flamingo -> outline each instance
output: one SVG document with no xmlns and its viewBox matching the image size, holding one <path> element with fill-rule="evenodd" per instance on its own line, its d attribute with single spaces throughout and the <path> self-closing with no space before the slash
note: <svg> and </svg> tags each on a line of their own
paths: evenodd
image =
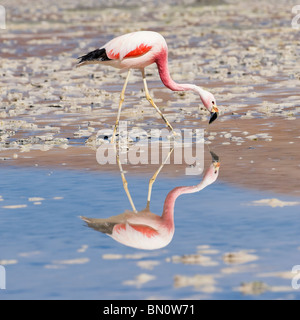
<svg viewBox="0 0 300 320">
<path fill-rule="evenodd" d="M 202 102 L 205 107 L 211 114 L 209 124 L 216 120 L 219 112 L 213 94 L 194 84 L 178 84 L 171 78 L 168 67 L 168 49 L 167 44 L 163 36 L 157 32 L 149 31 L 139 31 L 128 33 L 115 38 L 110 41 L 103 46 L 80 57 L 77 67 L 88 64 L 102 64 L 111 66 L 123 70 L 128 70 L 127 76 L 121 93 L 117 117 L 113 133 L 112 142 L 114 141 L 121 113 L 122 105 L 124 101 L 126 87 L 128 83 L 131 69 L 139 69 L 142 74 L 143 81 L 146 98 L 159 114 L 174 135 L 175 134 L 172 126 L 154 102 L 150 95 L 146 81 L 145 68 L 151 64 L 156 63 L 161 80 L 166 87 L 174 91 L 186 91 L 190 90 L 199 95 Z"/>
<path fill-rule="evenodd" d="M 220 165 L 219 157 L 211 151 L 212 159 L 212 164 L 206 172 L 201 182 L 194 186 L 185 186 L 177 187 L 170 191 L 167 196 L 164 203 L 163 212 L 161 216 L 154 214 L 149 209 L 152 185 L 163 165 L 163 163 L 150 180 L 148 194 L 147 205 L 145 209 L 140 211 L 136 211 L 128 190 L 125 189 L 133 209 L 132 211 L 128 210 L 121 214 L 104 219 L 94 218 L 80 217 L 89 227 L 108 235 L 118 242 L 134 248 L 148 250 L 160 249 L 168 245 L 171 241 L 173 237 L 175 229 L 174 222 L 174 208 L 176 199 L 181 195 L 198 192 L 202 190 L 206 187 L 215 182 L 218 177 Z M 127 185 L 124 175 L 121 170 L 124 187 Z"/>
</svg>

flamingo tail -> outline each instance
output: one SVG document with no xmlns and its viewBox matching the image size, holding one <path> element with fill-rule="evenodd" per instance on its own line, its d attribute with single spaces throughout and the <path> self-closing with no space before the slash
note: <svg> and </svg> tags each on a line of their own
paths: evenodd
<svg viewBox="0 0 300 320">
<path fill-rule="evenodd" d="M 100 48 L 102 49 L 97 49 L 88 53 L 88 54 L 82 56 L 77 59 L 81 59 L 80 60 L 77 65 L 77 67 L 81 66 L 81 65 L 98 62 L 103 61 L 107 61 L 112 60 L 107 57 L 106 51 L 105 48 Z"/>
<path fill-rule="evenodd" d="M 97 231 L 107 234 L 111 235 L 113 231 L 114 226 L 118 223 L 114 222 L 109 222 L 104 219 L 86 218 L 88 217 L 80 216 L 81 219 L 87 223 L 87 226 Z"/>
</svg>

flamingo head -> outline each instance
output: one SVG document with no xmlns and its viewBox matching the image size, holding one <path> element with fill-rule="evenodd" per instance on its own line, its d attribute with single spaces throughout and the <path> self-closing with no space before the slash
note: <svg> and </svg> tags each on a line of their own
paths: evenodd
<svg viewBox="0 0 300 320">
<path fill-rule="evenodd" d="M 214 97 L 211 93 L 207 91 L 202 89 L 200 95 L 201 100 L 206 109 L 210 112 L 211 116 L 209 121 L 209 125 L 210 124 L 217 119 L 219 111 L 217 107 L 215 98 Z"/>
<path fill-rule="evenodd" d="M 212 160 L 212 164 L 211 165 L 206 172 L 204 177 L 203 180 L 204 182 L 205 180 L 205 185 L 207 186 L 215 182 L 217 179 L 219 175 L 220 164 L 220 160 L 218 156 L 214 153 L 211 151 Z"/>
</svg>

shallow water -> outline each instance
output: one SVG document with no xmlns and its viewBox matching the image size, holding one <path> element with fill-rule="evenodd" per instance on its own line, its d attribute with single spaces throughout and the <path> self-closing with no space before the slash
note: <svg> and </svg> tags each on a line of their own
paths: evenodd
<svg viewBox="0 0 300 320">
<path fill-rule="evenodd" d="M 0 264 L 5 266 L 7 274 L 6 290 L 0 290 L 0 299 L 270 299 L 300 299 L 299 291 L 292 288 L 292 267 L 300 264 L 299 223 L 299 204 L 287 202 L 299 202 L 299 126 L 300 116 L 299 93 L 300 65 L 295 57 L 300 55 L 299 32 L 291 27 L 293 3 L 285 0 L 276 1 L 276 5 L 267 1 L 185 1 L 165 0 L 158 13 L 156 0 L 146 2 L 133 0 L 108 2 L 104 5 L 102 0 L 73 1 L 37 1 L 30 11 L 21 0 L 3 1 L 7 14 L 7 29 L 0 30 L 2 79 L 0 89 L 0 198 Z M 223 152 L 220 180 L 199 193 L 180 196 L 175 205 L 175 234 L 171 243 L 163 249 L 151 251 L 138 250 L 121 245 L 106 235 L 88 228 L 79 216 L 105 218 L 119 214 L 130 208 L 118 170 L 99 166 L 95 160 L 93 138 L 98 130 L 113 127 L 125 75 L 104 66 L 86 66 L 76 70 L 77 57 L 97 48 L 116 36 L 136 30 L 154 30 L 162 33 L 168 44 L 171 76 L 180 83 L 190 82 L 202 86 L 214 94 L 220 108 L 220 118 L 211 126 L 207 126 L 209 113 L 199 106 L 199 97 L 193 94 L 176 94 L 163 87 L 155 66 L 147 67 L 147 78 L 151 95 L 176 129 L 205 128 L 205 144 L 213 144 L 215 152 Z M 139 72 L 133 74 L 128 85 L 122 116 L 131 128 L 137 126 L 146 130 L 165 127 L 141 93 L 142 83 Z M 192 176 L 180 177 L 179 167 L 164 168 L 154 185 L 150 211 L 161 214 L 166 194 L 176 186 L 198 184 L 200 177 Z M 145 208 L 150 167 L 135 166 L 134 172 L 144 175 L 140 177 L 127 174 L 131 194 L 138 210 Z M 254 206 L 252 202 L 272 198 L 282 200 L 266 201 L 269 206 Z M 252 191 L 232 186 L 224 182 L 251 188 Z M 284 207 L 270 207 L 277 204 Z"/>
<path fill-rule="evenodd" d="M 249 205 L 252 201 L 275 198 L 285 201 L 298 201 L 294 198 L 240 189 L 217 181 L 199 193 L 183 195 L 177 199 L 175 207 L 175 234 L 171 243 L 163 249 L 151 251 L 137 250 L 118 243 L 106 235 L 87 228 L 79 216 L 103 218 L 119 214 L 130 207 L 119 175 L 75 171 L 47 170 L 36 168 L 10 168 L 0 168 L 0 194 L 3 200 L 0 204 L 0 263 L 5 264 L 7 276 L 6 290 L 0 290 L 0 299 L 153 299 L 300 299 L 300 291 L 291 287 L 292 273 L 282 279 L 277 272 L 290 272 L 293 266 L 300 264 L 299 237 L 299 206 L 275 207 Z M 167 168 L 160 175 L 154 185 L 151 203 L 151 212 L 161 214 L 164 200 L 168 192 L 176 186 L 198 184 L 200 176 L 187 176 L 180 179 L 169 178 Z M 128 174 L 129 188 L 138 211 L 146 206 L 148 177 L 136 177 Z M 247 250 L 249 258 L 236 265 L 233 259 L 224 258 L 225 253 Z M 194 260 L 194 264 L 188 264 L 173 256 L 194 255 L 200 252 L 204 260 Z M 246 294 L 239 291 L 241 283 L 253 283 L 254 289 Z M 4 208 L 12 205 L 28 205 L 21 208 Z M 44 199 L 33 199 L 40 204 L 27 200 L 34 197 Z M 135 278 L 142 274 L 139 281 Z"/>
</svg>

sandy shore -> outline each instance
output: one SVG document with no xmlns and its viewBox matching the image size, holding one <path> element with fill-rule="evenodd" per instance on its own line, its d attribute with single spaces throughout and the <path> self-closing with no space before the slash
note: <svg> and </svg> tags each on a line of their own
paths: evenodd
<svg viewBox="0 0 300 320">
<path fill-rule="evenodd" d="M 300 167 L 299 156 L 300 133 L 299 128 L 300 95 L 299 32 L 291 27 L 293 1 L 278 1 L 271 3 L 264 1 L 227 1 L 223 5 L 203 6 L 188 0 L 185 5 L 170 5 L 168 1 L 157 10 L 155 3 L 144 5 L 131 1 L 123 5 L 112 4 L 105 7 L 98 1 L 86 1 L 84 7 L 77 1 L 53 1 L 49 7 L 46 1 L 32 2 L 31 7 L 24 6 L 21 0 L 3 2 L 7 10 L 7 30 L 0 30 L 1 45 L 0 122 L 0 166 L 60 167 L 64 169 L 112 170 L 117 172 L 117 166 L 106 168 L 96 162 L 95 151 L 89 143 L 100 129 L 113 127 L 120 92 L 125 76 L 114 69 L 97 66 L 90 66 L 74 69 L 77 57 L 100 46 L 113 37 L 131 31 L 148 29 L 161 32 L 169 43 L 170 71 L 175 81 L 195 83 L 204 87 L 214 93 L 221 111 L 220 118 L 209 127 L 207 111 L 199 109 L 200 99 L 193 93 L 174 93 L 162 86 L 155 66 L 148 67 L 147 74 L 152 95 L 175 128 L 205 128 L 206 144 L 221 157 L 222 165 L 220 180 L 246 187 L 299 196 Z M 127 120 L 129 128 L 138 127 L 147 130 L 165 127 L 144 97 L 140 75 L 135 72 L 128 87 L 122 119 Z M 153 172 L 154 166 L 132 166 L 125 169 L 143 174 Z M 173 177 L 184 174 L 185 164 L 165 168 Z"/>
</svg>

